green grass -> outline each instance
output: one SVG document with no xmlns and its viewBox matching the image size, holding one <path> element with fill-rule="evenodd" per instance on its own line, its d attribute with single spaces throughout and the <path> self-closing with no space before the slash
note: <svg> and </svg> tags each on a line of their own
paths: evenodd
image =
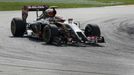
<svg viewBox="0 0 134 75">
<path fill-rule="evenodd" d="M 0 2 L 0 9 L 1 11 L 10 10 L 19 10 L 25 5 L 46 5 L 44 4 L 51 6 L 58 6 L 60 8 L 73 8 L 86 7 L 93 7 L 100 6 L 102 5 L 98 5 L 86 4 L 77 4 L 73 3 L 69 4 L 63 3 L 51 3 L 37 2 Z"/>
<path fill-rule="evenodd" d="M 113 2 L 122 2 L 124 4 L 134 4 L 134 0 L 93 0 L 96 1 L 108 3 Z M 91 0 L 89 0 L 89 1 L 90 1 Z"/>
<path fill-rule="evenodd" d="M 44 4 L 52 6 L 58 6 L 60 8 L 73 8 L 88 7 L 92 7 L 107 6 L 117 5 L 128 4 L 134 4 L 134 0 L 85 0 L 88 1 L 96 1 L 96 3 L 92 3 L 88 2 L 86 4 L 84 3 L 66 3 L 68 2 L 63 3 L 45 2 L 47 3 L 43 2 L 1 2 L 0 0 L 0 11 L 11 10 L 21 10 L 21 8 L 25 5 L 44 5 Z"/>
</svg>

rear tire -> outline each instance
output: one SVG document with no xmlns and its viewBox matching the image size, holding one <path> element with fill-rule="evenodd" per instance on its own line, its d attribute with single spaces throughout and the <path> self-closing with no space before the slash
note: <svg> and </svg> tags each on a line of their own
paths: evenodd
<svg viewBox="0 0 134 75">
<path fill-rule="evenodd" d="M 97 25 L 88 24 L 85 28 L 85 31 L 84 32 L 86 36 L 96 36 L 100 37 L 101 34 L 99 26 Z"/>
<path fill-rule="evenodd" d="M 11 32 L 14 37 L 22 37 L 24 34 L 26 30 L 26 23 L 24 23 L 22 19 L 18 18 L 13 18 L 11 22 Z"/>
</svg>

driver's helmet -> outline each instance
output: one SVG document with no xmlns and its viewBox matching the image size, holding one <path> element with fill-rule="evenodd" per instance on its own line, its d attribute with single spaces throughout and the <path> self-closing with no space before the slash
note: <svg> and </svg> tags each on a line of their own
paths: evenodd
<svg viewBox="0 0 134 75">
<path fill-rule="evenodd" d="M 48 17 L 53 17 L 57 14 L 56 13 L 53 9 L 48 9 L 47 8 L 46 13 Z"/>
</svg>

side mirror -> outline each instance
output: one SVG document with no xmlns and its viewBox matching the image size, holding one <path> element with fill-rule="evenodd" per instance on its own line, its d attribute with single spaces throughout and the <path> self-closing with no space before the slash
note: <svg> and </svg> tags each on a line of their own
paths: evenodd
<svg viewBox="0 0 134 75">
<path fill-rule="evenodd" d="M 75 21 L 74 24 L 76 24 L 80 29 L 81 25 L 80 27 L 80 22 L 79 21 Z"/>
</svg>

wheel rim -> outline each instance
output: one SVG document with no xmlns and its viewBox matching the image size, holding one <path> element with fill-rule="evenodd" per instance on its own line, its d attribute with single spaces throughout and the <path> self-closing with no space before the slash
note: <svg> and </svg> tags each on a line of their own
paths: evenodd
<svg viewBox="0 0 134 75">
<path fill-rule="evenodd" d="M 11 31 L 13 35 L 15 35 L 16 29 L 16 25 L 14 21 L 12 21 L 11 24 Z"/>
</svg>

